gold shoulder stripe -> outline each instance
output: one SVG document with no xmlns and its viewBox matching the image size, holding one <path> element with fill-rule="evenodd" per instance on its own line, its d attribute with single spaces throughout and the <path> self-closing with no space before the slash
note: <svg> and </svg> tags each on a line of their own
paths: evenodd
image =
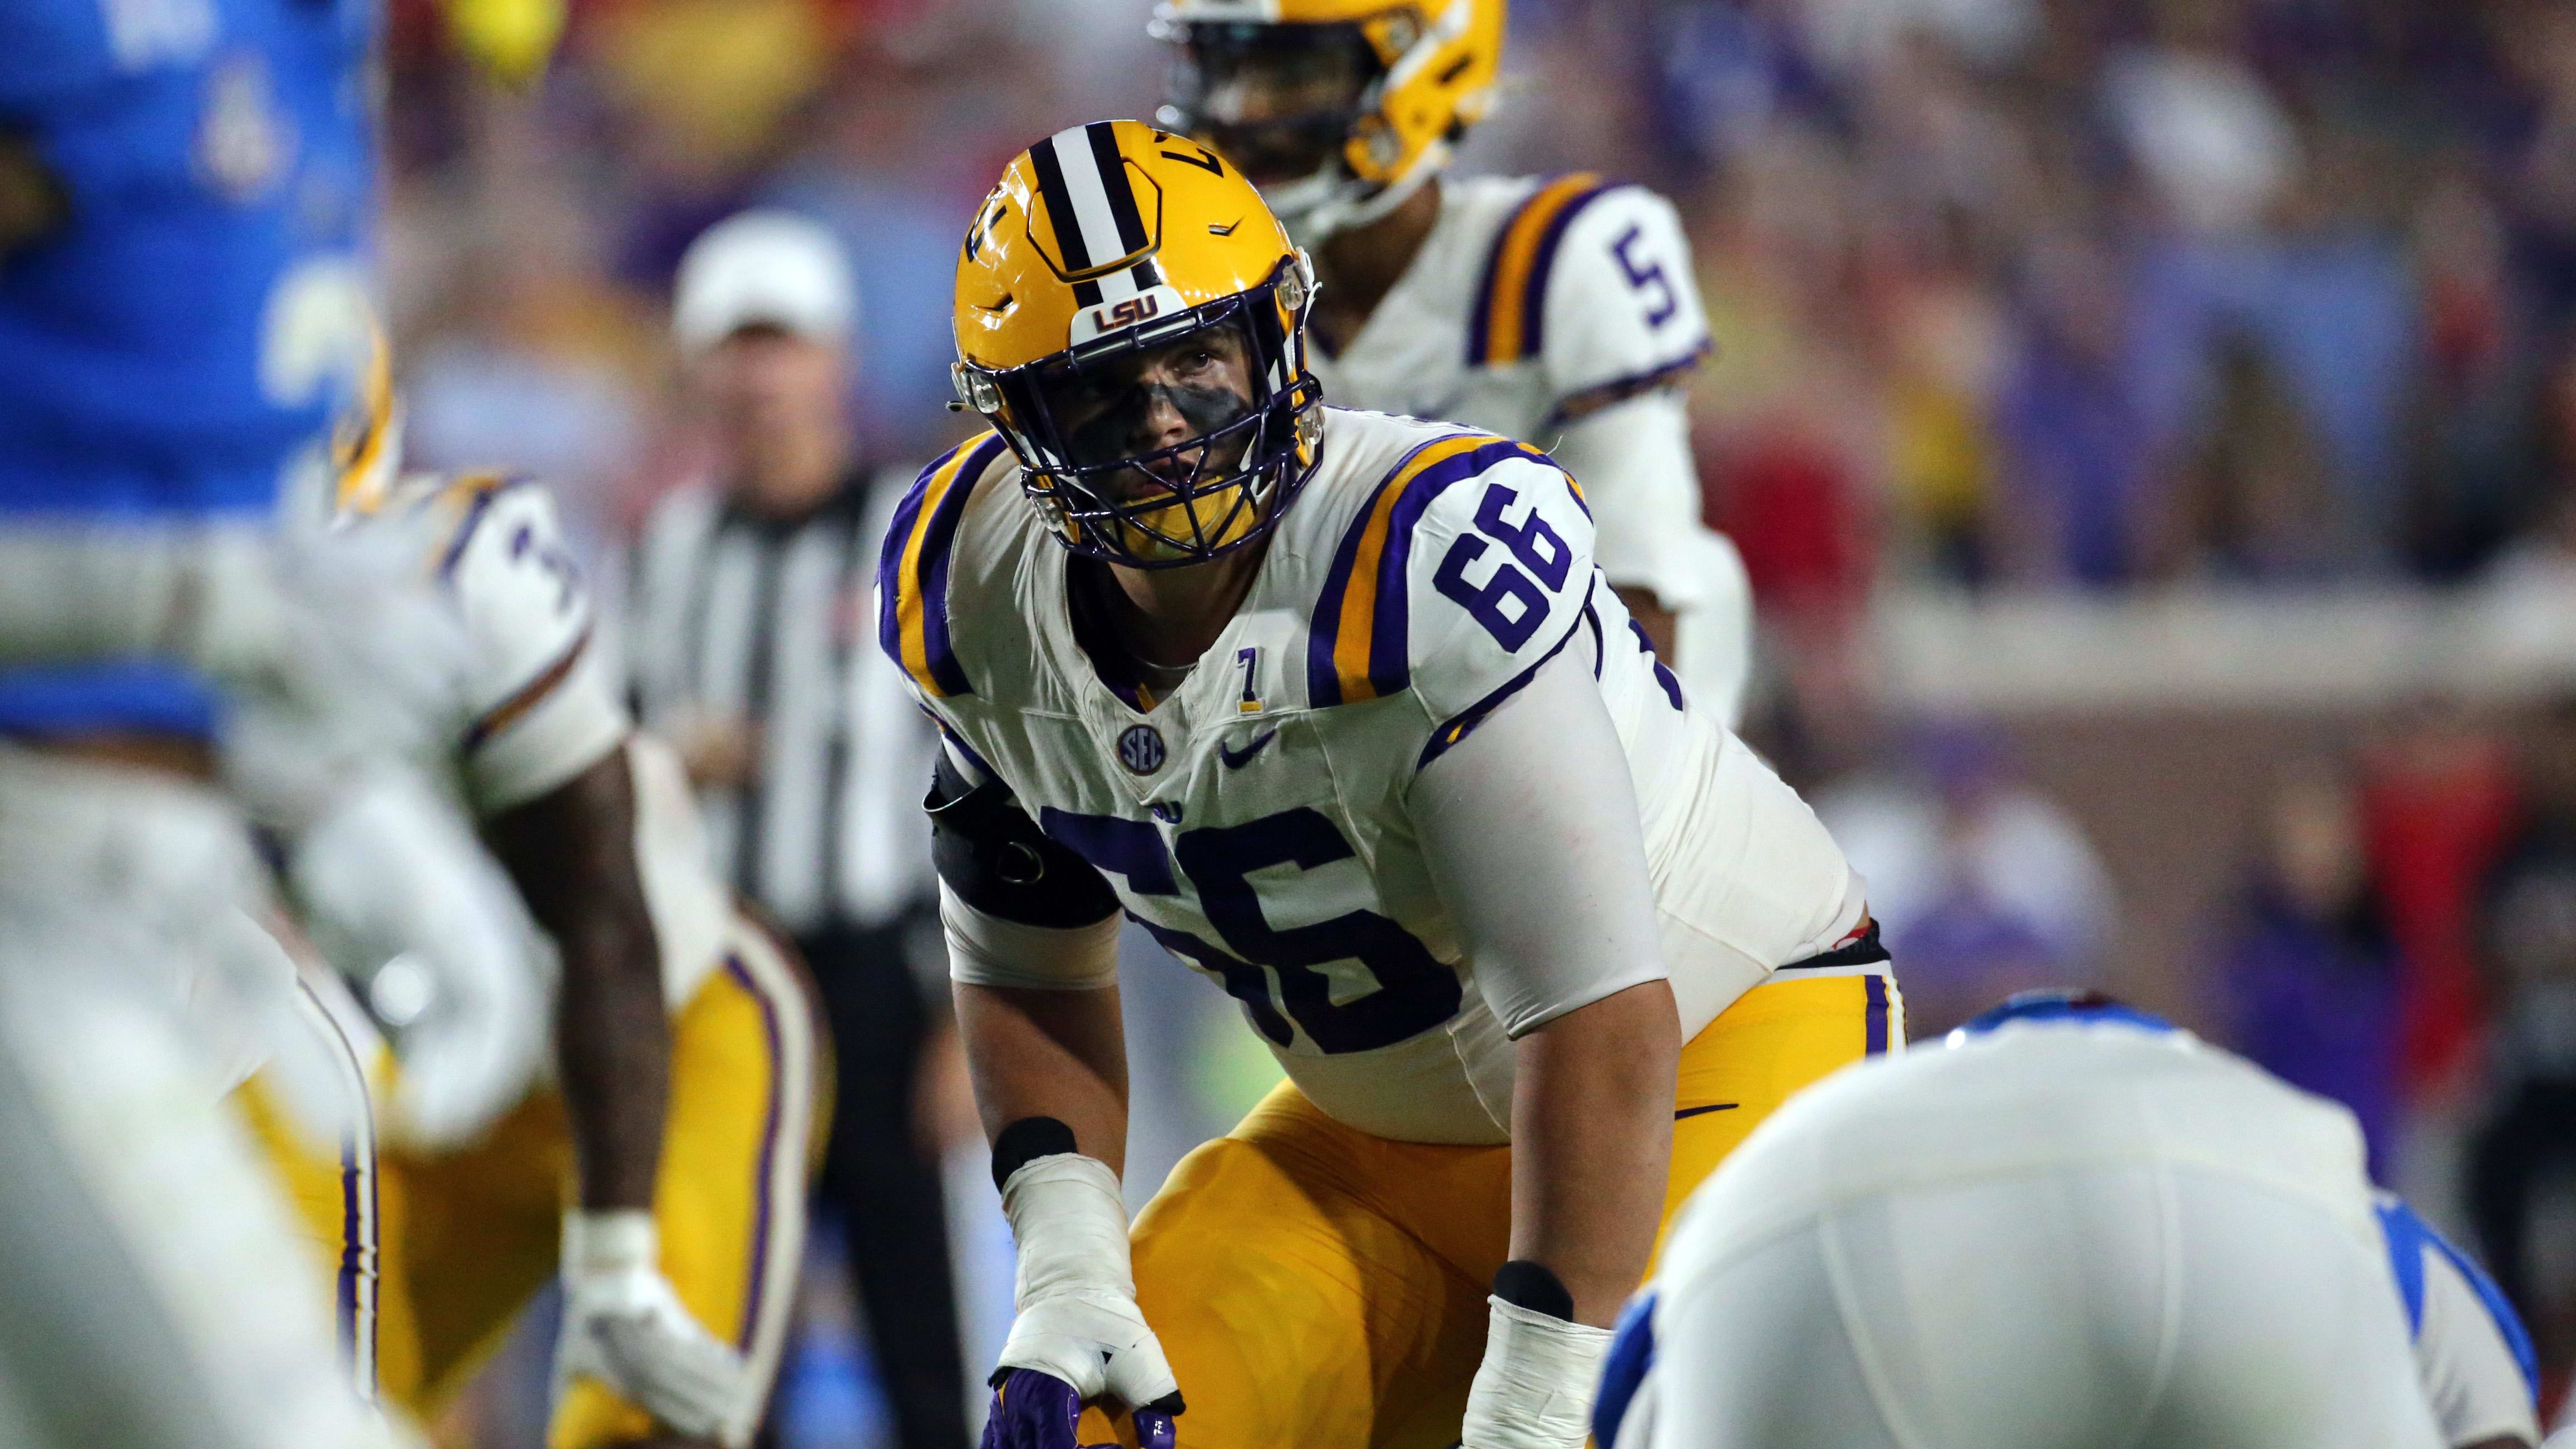
<svg viewBox="0 0 2576 1449">
<path fill-rule="evenodd" d="M 1540 351 L 1546 276 L 1562 231 L 1580 206 L 1607 188 L 1596 173 L 1578 172 L 1552 180 L 1527 199 L 1500 230 L 1490 253 L 1470 326 L 1468 358 L 1471 365 L 1504 365 L 1537 355 Z"/>
<path fill-rule="evenodd" d="M 986 431 L 927 468 L 896 509 L 879 563 L 880 644 L 924 692 L 936 698 L 967 694 L 973 691 L 952 648 L 946 594 L 948 568 L 955 536 L 973 485 L 1005 448 L 998 434 Z"/>
</svg>

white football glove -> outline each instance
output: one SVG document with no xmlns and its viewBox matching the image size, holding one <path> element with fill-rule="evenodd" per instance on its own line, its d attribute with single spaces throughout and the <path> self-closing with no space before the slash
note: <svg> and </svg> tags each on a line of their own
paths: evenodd
<svg viewBox="0 0 2576 1449">
<path fill-rule="evenodd" d="M 1179 1392 L 1177 1379 L 1135 1300 L 1126 1213 L 1115 1174 L 1101 1161 L 1073 1152 L 1036 1157 L 1012 1173 L 1003 1188 L 1003 1203 L 1018 1245 L 1015 1290 L 1016 1316 L 997 1366 L 1037 1370 L 1066 1382 L 1086 1401 L 1109 1393 L 1131 1408 L 1153 1404 Z"/>
<path fill-rule="evenodd" d="M 414 776 L 385 769 L 345 796 L 295 842 L 287 869 L 313 941 L 336 968 L 362 981 L 399 957 L 427 975 L 429 992 L 416 1017 L 396 1025 L 400 1070 L 384 1126 L 396 1139 L 435 1149 L 470 1141 L 526 1095 L 542 1069 L 547 1047 L 548 1009 L 528 927 L 515 890 L 450 807 Z"/>
<path fill-rule="evenodd" d="M 561 1263 L 566 1303 L 555 1362 L 554 1393 L 558 1403 L 575 1377 L 591 1377 L 681 1435 L 712 1440 L 735 1449 L 749 1441 L 761 1404 L 752 1373 L 740 1353 L 714 1338 L 682 1305 L 659 1269 L 657 1233 L 649 1212 L 623 1211 L 566 1213 Z"/>
<path fill-rule="evenodd" d="M 1462 1449 L 1582 1449 L 1590 1432 L 1593 1401 L 1613 1331 L 1572 1322 L 1489 1296 L 1489 1344 L 1474 1378 L 1461 1432 Z"/>
</svg>

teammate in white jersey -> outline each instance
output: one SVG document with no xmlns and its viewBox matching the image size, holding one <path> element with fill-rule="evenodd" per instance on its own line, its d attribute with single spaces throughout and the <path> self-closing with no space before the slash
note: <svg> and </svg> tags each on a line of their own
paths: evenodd
<svg viewBox="0 0 2576 1449">
<path fill-rule="evenodd" d="M 2402 1204 L 2371 1191 L 2352 1115 L 2152 1017 L 2097 997 L 2042 991 L 2016 998 L 1950 1035 L 1947 1047 L 1836 1075 L 1773 1117 L 1682 1210 L 1655 1283 L 1626 1317 L 1605 1380 L 1595 1438 L 1606 1449 L 1897 1449 L 2135 1443 L 2186 1449 L 2523 1448 L 2537 1441 L 2531 1344 L 2492 1283 Z"/>
<path fill-rule="evenodd" d="M 1717 722 L 1691 710 L 1596 567 L 1582 492 L 1538 451 L 1485 433 L 1319 405 L 1302 353 L 1312 273 L 1249 183 L 1214 151 L 1127 120 L 1066 129 L 1020 156 L 975 214 L 956 283 L 960 395 L 998 427 L 932 466 L 897 511 L 880 572 L 881 634 L 948 742 L 932 808 L 961 1025 L 1019 1249 L 1019 1317 L 1003 1354 L 992 1443 L 1068 1447 L 1078 1402 L 1147 1406 L 1135 1432 L 1158 1442 L 1185 1393 L 1178 1440 L 1213 1445 L 1576 1446 L 1608 1321 L 1646 1266 L 1664 1211 L 1798 1085 L 1903 1039 L 1895 1001 L 1857 880 L 1808 808 Z M 1121 909 L 1237 999 L 1290 1078 L 1236 1130 L 1183 1162 L 1129 1235 L 1114 1179 L 1125 1136 L 1114 944 Z"/>
<path fill-rule="evenodd" d="M 1456 143 L 1493 106 L 1506 25 L 1506 0 L 1169 0 L 1157 7 L 1151 30 L 1176 48 L 1170 98 L 1157 121 L 1211 146 L 1249 174 L 1296 241 L 1313 249 L 1321 286 L 1312 317 L 1313 369 L 1331 403 L 1455 422 L 1543 446 L 1585 489 L 1595 515 L 1596 563 L 1703 710 L 1734 723 L 1749 665 L 1750 599 L 1742 564 L 1728 540 L 1705 527 L 1680 384 L 1710 346 L 1689 247 L 1673 204 L 1650 189 L 1585 172 L 1552 177 L 1462 177 L 1446 173 Z"/>
<path fill-rule="evenodd" d="M 799 1257 L 818 1059 L 813 1006 L 798 967 L 711 874 L 677 758 L 634 728 L 591 644 L 593 607 L 541 485 L 499 473 L 383 481 L 387 468 L 356 466 L 344 478 L 341 508 L 363 530 L 390 522 L 436 537 L 434 568 L 459 605 L 473 643 L 470 722 L 452 742 L 458 787 L 562 965 L 551 1013 L 538 995 L 531 1015 L 554 1021 L 556 1079 L 465 1134 L 389 1147 L 383 1168 L 385 1280 L 379 1354 L 388 1395 L 427 1419 L 459 1389 L 549 1276 L 560 1272 L 567 1292 L 550 1445 L 564 1449 L 635 1443 L 744 1445 L 755 1428 L 782 1345 Z M 405 1047 L 401 1075 L 434 1071 Z"/>
</svg>

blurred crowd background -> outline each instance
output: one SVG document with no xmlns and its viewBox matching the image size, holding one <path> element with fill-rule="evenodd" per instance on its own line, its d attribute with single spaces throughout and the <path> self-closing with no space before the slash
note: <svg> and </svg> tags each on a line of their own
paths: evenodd
<svg viewBox="0 0 2576 1449">
<path fill-rule="evenodd" d="M 1707 515 L 1741 547 L 1758 596 L 1763 660 L 1745 733 L 1815 800 L 1872 885 L 1921 1035 L 2022 984 L 2090 981 L 2167 1012 L 2361 1114 L 2380 1175 L 2484 1252 L 2534 1328 L 2555 1386 L 2576 1354 L 2576 6 L 2514 0 L 1514 0 L 1506 104 L 1466 149 L 1473 170 L 1601 170 L 1665 189 L 1689 222 L 1718 349 L 1691 389 Z M 536 89 L 493 91 L 453 55 L 428 0 L 398 0 L 393 27 L 386 252 L 413 454 L 422 465 L 509 464 L 551 477 L 603 569 L 655 498 L 704 470 L 705 441 L 677 401 L 666 302 L 679 253 L 703 226 L 749 203 L 803 210 L 842 236 L 861 287 L 857 420 L 872 460 L 922 460 L 964 431 L 944 404 L 953 252 L 972 203 L 1015 150 L 1069 122 L 1152 112 L 1166 59 L 1143 32 L 1149 0 L 577 0 L 566 49 Z M 1271 1069 L 1213 992 L 1138 951 L 1128 986 L 1141 1092 L 1130 1178 L 1141 1187 L 1266 1086 Z M 806 1446 L 884 1442 L 836 1275 L 816 1273 L 808 1341 L 782 1383 L 781 1435 Z M 1007 1316 L 1008 1256 L 961 1121 L 954 1207 L 970 1340 Z M 504 1371 L 448 1435 L 494 1442 L 528 1396 Z"/>
</svg>

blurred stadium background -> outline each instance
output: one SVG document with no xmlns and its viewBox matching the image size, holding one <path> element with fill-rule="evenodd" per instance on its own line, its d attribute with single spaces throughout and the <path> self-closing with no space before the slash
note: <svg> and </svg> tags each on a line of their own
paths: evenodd
<svg viewBox="0 0 2576 1449">
<path fill-rule="evenodd" d="M 1869 877 L 1922 1033 L 2019 984 L 2088 980 L 2171 1014 L 2362 1113 L 2381 1175 L 2486 1252 L 2532 1321 L 2555 1392 L 2576 1352 L 2576 57 L 2576 6 L 2522 0 L 1514 0 L 1507 104 L 1469 143 L 1468 168 L 1609 171 L 1666 189 L 1688 218 L 1720 350 L 1692 385 L 1706 511 L 1741 547 L 1758 592 L 1763 658 L 1746 734 L 1818 803 Z M 860 419 L 878 457 L 926 457 L 960 426 L 944 409 L 952 252 L 971 204 L 1011 152 L 1070 121 L 1152 112 L 1164 69 L 1140 0 L 576 0 L 565 50 L 536 89 L 495 91 L 456 57 L 430 0 L 394 4 L 386 257 L 417 461 L 511 465 L 552 476 L 602 562 L 703 455 L 673 397 L 665 311 L 672 266 L 698 229 L 747 202 L 798 207 L 840 231 L 862 286 Z M 1129 985 L 1141 1090 L 1131 1179 L 1140 1189 L 1266 1085 L 1271 1069 L 1213 994 L 1139 953 Z M 808 1344 L 782 1382 L 781 1439 L 816 1448 L 883 1442 L 836 1274 L 814 1273 Z M 1009 1260 L 971 1142 L 954 1173 L 971 1337 L 999 1339 Z M 451 1444 L 524 1442 L 543 1379 L 506 1362 L 444 1433 Z"/>
</svg>

